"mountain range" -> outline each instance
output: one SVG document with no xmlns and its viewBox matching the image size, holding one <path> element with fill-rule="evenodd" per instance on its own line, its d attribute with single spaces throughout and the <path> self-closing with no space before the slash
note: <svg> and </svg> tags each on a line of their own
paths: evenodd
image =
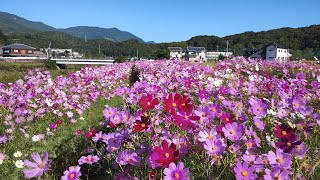
<svg viewBox="0 0 320 180">
<path fill-rule="evenodd" d="M 142 39 L 129 32 L 120 30 L 116 28 L 105 28 L 85 26 L 81 26 L 66 28 L 65 29 L 61 28 L 55 28 L 51 26 L 45 24 L 41 22 L 30 21 L 24 18 L 20 17 L 16 15 L 5 12 L 0 12 L 0 28 L 4 34 L 19 33 L 30 33 L 34 32 L 53 31 L 58 31 L 66 33 L 72 36 L 84 39 L 107 39 L 116 42 L 129 40 L 134 39 L 140 42 L 144 42 Z"/>
</svg>

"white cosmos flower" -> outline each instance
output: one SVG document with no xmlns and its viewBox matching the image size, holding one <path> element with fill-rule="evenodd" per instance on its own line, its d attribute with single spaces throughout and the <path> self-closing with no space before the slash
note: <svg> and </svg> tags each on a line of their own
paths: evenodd
<svg viewBox="0 0 320 180">
<path fill-rule="evenodd" d="M 258 70 L 259 72 L 259 65 L 257 63 L 255 67 L 257 72 Z"/>
<path fill-rule="evenodd" d="M 22 155 L 21 151 L 18 151 L 13 154 L 15 158 L 16 157 L 21 157 Z"/>
<path fill-rule="evenodd" d="M 36 142 L 39 141 L 40 141 L 40 136 L 39 135 L 35 135 L 32 137 L 32 141 Z"/>
<path fill-rule="evenodd" d="M 46 104 L 50 107 L 54 106 L 53 105 L 53 101 L 50 99 L 46 98 L 45 101 Z"/>
<path fill-rule="evenodd" d="M 22 160 L 18 160 L 15 162 L 15 166 L 18 168 L 23 168 L 24 166 L 24 162 Z"/>
</svg>

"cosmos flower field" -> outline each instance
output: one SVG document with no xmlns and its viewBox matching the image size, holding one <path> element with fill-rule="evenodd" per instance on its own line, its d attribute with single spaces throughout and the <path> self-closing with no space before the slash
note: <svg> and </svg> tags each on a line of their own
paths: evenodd
<svg viewBox="0 0 320 180">
<path fill-rule="evenodd" d="M 241 57 L 216 63 L 214 67 L 182 61 L 170 60 L 125 63 L 99 67 L 86 67 L 76 72 L 70 72 L 66 77 L 60 76 L 52 79 L 49 71 L 32 70 L 24 78 L 13 83 L 0 85 L 0 179 L 60 179 L 64 180 L 79 179 L 163 179 L 167 180 L 202 179 L 317 179 L 320 174 L 319 166 L 320 162 L 320 70 L 319 65 L 294 62 L 272 62 L 248 60 Z M 132 68 L 139 72 L 139 81 L 130 83 Z"/>
</svg>

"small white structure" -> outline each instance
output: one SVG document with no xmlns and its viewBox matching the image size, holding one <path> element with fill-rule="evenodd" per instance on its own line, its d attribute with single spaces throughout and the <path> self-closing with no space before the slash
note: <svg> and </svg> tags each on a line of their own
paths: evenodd
<svg viewBox="0 0 320 180">
<path fill-rule="evenodd" d="M 233 55 L 233 53 L 231 52 L 220 52 L 212 51 L 208 51 L 206 54 L 207 61 L 208 60 L 217 60 L 220 55 L 223 55 L 225 57 L 229 57 Z"/>
<path fill-rule="evenodd" d="M 170 59 L 174 58 L 175 59 L 181 60 L 184 55 L 183 49 L 180 47 L 168 47 L 170 54 Z"/>
<path fill-rule="evenodd" d="M 271 43 L 257 51 L 250 55 L 248 56 L 251 58 L 264 59 L 270 61 L 276 60 L 283 61 L 290 60 L 288 59 L 292 56 L 289 52 L 289 50 L 287 47 L 279 45 L 275 43 Z"/>
<path fill-rule="evenodd" d="M 66 54 L 64 53 L 68 52 L 70 58 L 83 58 L 83 54 L 78 53 L 80 52 L 73 51 L 73 49 L 66 49 L 54 48 L 50 48 L 50 53 L 54 53 L 53 52 L 57 55 L 62 54 Z M 44 48 L 46 49 L 40 49 L 41 51 L 45 50 L 43 51 L 48 52 L 48 48 Z"/>
<path fill-rule="evenodd" d="M 206 49 L 203 47 L 187 47 L 187 59 L 192 62 L 205 62 L 207 61 L 206 54 Z"/>
</svg>

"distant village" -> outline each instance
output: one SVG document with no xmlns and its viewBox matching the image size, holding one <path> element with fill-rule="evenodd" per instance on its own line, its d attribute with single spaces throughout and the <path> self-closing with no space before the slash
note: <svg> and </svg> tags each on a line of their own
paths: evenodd
<svg viewBox="0 0 320 180">
<path fill-rule="evenodd" d="M 76 59 L 83 58 L 83 54 L 77 52 L 72 49 L 49 48 L 42 48 L 38 51 L 33 47 L 23 44 L 15 43 L 10 45 L 4 46 L 0 49 L 0 57 L 6 58 L 11 57 L 19 57 L 29 59 L 48 59 L 48 57 L 61 58 L 67 58 Z"/>
<path fill-rule="evenodd" d="M 50 57 L 65 59 L 80 59 L 84 57 L 84 55 L 71 49 L 47 48 L 42 48 L 38 51 L 36 51 L 36 48 L 23 44 L 14 43 L 14 44 L 3 46 L 0 51 L 0 57 L 6 58 L 9 57 L 23 57 L 27 59 L 47 59 Z M 203 47 L 193 47 L 189 46 L 185 49 L 178 47 L 168 47 L 170 59 L 174 59 L 183 60 L 194 62 L 203 62 L 212 61 L 220 59 L 229 58 L 233 56 L 233 52 L 223 51 L 208 51 Z M 250 58 L 257 59 L 276 60 L 285 61 L 290 59 L 291 55 L 288 48 L 284 46 L 274 43 L 270 43 L 259 49 L 254 48 L 244 49 L 244 56 Z"/>
<path fill-rule="evenodd" d="M 194 62 L 205 62 L 213 60 L 217 60 L 221 58 L 228 58 L 233 56 L 232 52 L 207 51 L 204 47 L 187 47 L 187 49 L 183 49 L 180 47 L 169 47 L 170 57 L 171 58 L 179 59 L 180 60 L 182 59 Z M 284 61 L 289 60 L 292 55 L 289 52 L 289 48 L 286 47 L 275 43 L 270 43 L 260 49 L 252 48 L 251 50 L 250 48 L 245 50 L 244 52 L 244 56 L 250 58 L 257 59 L 274 60 Z"/>
</svg>

